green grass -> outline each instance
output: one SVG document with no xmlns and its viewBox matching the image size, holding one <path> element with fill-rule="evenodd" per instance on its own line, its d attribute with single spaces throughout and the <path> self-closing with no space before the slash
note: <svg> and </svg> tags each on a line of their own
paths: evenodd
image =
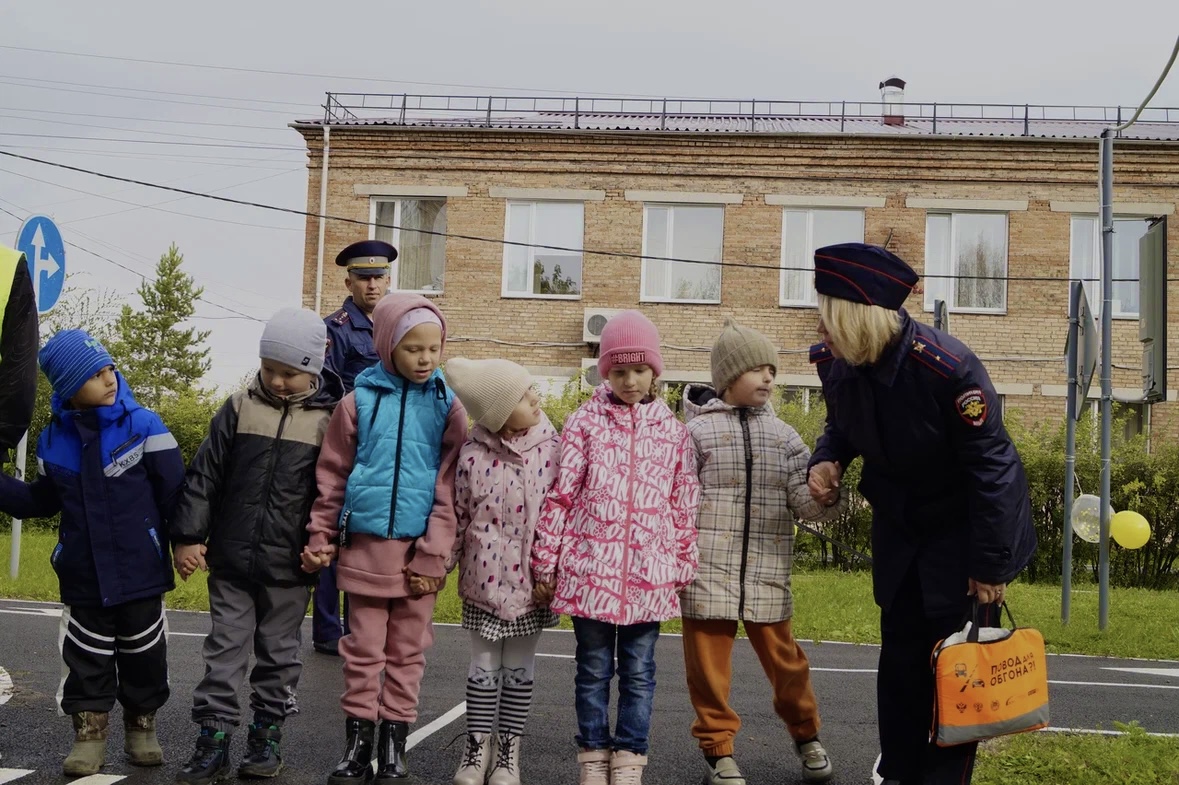
<svg viewBox="0 0 1179 785">
<path fill-rule="evenodd" d="M 1129 589 L 1111 589 L 1110 626 L 1103 634 L 1097 630 L 1097 595 L 1095 585 L 1078 585 L 1073 594 L 1070 626 L 1060 624 L 1060 590 L 1058 586 L 1014 583 L 1008 595 L 1017 623 L 1039 629 L 1044 634 L 1050 651 L 1108 656 L 1179 659 L 1179 627 L 1173 623 L 1179 616 L 1179 593 Z M 821 570 L 800 572 L 794 576 L 795 606 L 794 631 L 801 640 L 831 640 L 865 643 L 879 643 L 879 612 L 872 599 L 871 580 L 868 574 Z M 58 599 L 57 580 L 48 560 L 57 536 L 54 532 L 32 531 L 23 535 L 20 577 L 15 581 L 8 577 L 9 534 L 0 534 L 0 597 L 53 601 Z M 207 610 L 206 575 L 198 572 L 187 583 L 178 581 L 178 588 L 167 596 L 168 607 L 189 610 Z M 462 618 L 456 576 L 452 574 L 438 600 L 435 619 L 440 622 L 458 623 Z M 663 624 L 665 632 L 680 632 L 678 619 Z M 561 627 L 570 628 L 569 618 L 562 617 Z"/>
<path fill-rule="evenodd" d="M 1176 785 L 1179 781 L 1179 739 L 1148 736 L 1139 726 L 1117 725 L 1126 735 L 1116 737 L 1082 734 L 1029 733 L 992 741 L 982 746 L 973 777 L 973 785 L 1107 785 L 1111 783 L 1132 783 L 1136 785 Z"/>
</svg>

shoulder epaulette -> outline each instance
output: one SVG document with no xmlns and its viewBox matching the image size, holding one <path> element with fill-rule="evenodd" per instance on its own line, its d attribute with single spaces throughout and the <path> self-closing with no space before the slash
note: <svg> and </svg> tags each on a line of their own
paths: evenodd
<svg viewBox="0 0 1179 785">
<path fill-rule="evenodd" d="M 813 364 L 817 364 L 832 359 L 833 355 L 826 343 L 819 343 L 811 346 L 809 353 L 809 361 Z"/>
<path fill-rule="evenodd" d="M 341 308 L 330 317 L 332 323 L 338 325 L 345 325 L 350 319 L 348 312 Z"/>
<path fill-rule="evenodd" d="M 961 363 L 961 359 L 925 337 L 918 335 L 913 340 L 910 352 L 910 356 L 944 378 L 949 378 L 956 372 Z"/>
</svg>

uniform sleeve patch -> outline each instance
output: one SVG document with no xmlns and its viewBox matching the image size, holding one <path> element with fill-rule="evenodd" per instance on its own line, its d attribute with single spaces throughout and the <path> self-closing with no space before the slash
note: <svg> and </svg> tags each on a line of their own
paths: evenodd
<svg viewBox="0 0 1179 785">
<path fill-rule="evenodd" d="M 975 387 L 962 392 L 955 400 L 955 408 L 961 418 L 968 424 L 975 427 L 980 427 L 985 423 L 988 411 L 987 400 L 981 388 Z"/>
</svg>

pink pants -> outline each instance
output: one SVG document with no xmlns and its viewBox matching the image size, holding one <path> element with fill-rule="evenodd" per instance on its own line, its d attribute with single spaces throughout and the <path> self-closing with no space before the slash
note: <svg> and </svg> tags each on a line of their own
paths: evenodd
<svg viewBox="0 0 1179 785">
<path fill-rule="evenodd" d="M 340 705 L 347 716 L 360 719 L 414 722 L 417 717 L 417 705 L 425 664 L 424 653 L 434 642 L 432 617 L 437 595 L 433 594 L 390 599 L 349 594 L 349 634 L 340 639 L 339 649 L 343 660 L 344 686 Z"/>
</svg>

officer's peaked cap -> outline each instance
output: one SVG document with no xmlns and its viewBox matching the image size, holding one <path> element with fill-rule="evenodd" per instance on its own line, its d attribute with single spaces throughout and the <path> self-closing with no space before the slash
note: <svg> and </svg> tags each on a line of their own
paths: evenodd
<svg viewBox="0 0 1179 785">
<path fill-rule="evenodd" d="M 344 267 L 351 273 L 364 276 L 375 276 L 384 275 L 389 272 L 391 262 L 397 258 L 398 253 L 394 246 L 386 242 L 378 240 L 366 240 L 351 244 L 341 251 L 335 261 L 336 265 Z"/>
</svg>

